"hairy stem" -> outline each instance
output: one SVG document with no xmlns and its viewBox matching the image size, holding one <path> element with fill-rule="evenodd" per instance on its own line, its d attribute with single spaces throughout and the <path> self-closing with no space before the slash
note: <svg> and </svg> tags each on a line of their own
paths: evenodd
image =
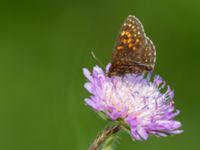
<svg viewBox="0 0 200 150">
<path fill-rule="evenodd" d="M 111 135 L 112 136 L 119 131 L 120 131 L 121 127 L 120 125 L 114 125 L 114 126 L 104 129 L 102 133 L 94 140 L 89 149 L 90 150 L 100 150 L 100 149 L 105 142 L 106 144 L 106 141 L 111 139 Z M 108 141 L 107 143 L 109 143 Z M 103 147 L 105 147 L 104 145 Z"/>
</svg>

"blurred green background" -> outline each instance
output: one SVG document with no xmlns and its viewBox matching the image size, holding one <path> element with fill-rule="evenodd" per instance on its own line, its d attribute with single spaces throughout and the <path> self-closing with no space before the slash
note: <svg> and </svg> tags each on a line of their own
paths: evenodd
<svg viewBox="0 0 200 150">
<path fill-rule="evenodd" d="M 77 1 L 63 0 L 52 1 L 48 0 L 20 1 L 9 0 L 0 2 L 0 150 L 86 150 L 91 142 L 96 136 L 105 126 L 105 121 L 101 119 L 84 104 L 84 98 L 89 95 L 83 87 L 85 80 L 82 74 L 82 68 L 87 67 L 91 69 L 97 63 L 90 54 L 92 50 L 100 60 L 105 64 L 110 61 L 113 45 L 123 20 L 130 14 L 137 16 L 143 22 L 147 35 L 153 40 L 157 50 L 157 61 L 155 69 L 155 73 L 161 75 L 175 90 L 175 97 L 176 107 L 182 111 L 178 118 L 183 124 L 184 134 L 163 138 L 151 137 L 147 142 L 133 142 L 128 134 L 124 133 L 119 137 L 118 150 L 157 150 L 198 149 L 200 146 L 199 138 L 200 116 L 199 83 L 200 69 L 200 46 L 199 42 L 200 36 L 200 1 L 196 0 L 168 0 L 164 1 L 156 0 L 109 0 L 94 1 L 92 0 Z"/>
</svg>

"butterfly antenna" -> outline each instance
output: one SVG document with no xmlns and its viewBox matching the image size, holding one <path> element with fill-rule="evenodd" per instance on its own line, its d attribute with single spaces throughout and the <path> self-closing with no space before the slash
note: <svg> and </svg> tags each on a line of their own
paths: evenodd
<svg viewBox="0 0 200 150">
<path fill-rule="evenodd" d="M 97 62 L 98 63 L 105 68 L 105 66 L 96 56 L 92 50 L 91 53 L 91 54 L 93 57 Z"/>
</svg>

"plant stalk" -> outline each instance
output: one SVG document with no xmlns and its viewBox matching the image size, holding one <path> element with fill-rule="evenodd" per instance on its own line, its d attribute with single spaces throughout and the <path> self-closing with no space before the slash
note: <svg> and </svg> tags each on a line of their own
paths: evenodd
<svg viewBox="0 0 200 150">
<path fill-rule="evenodd" d="M 120 132 L 121 126 L 119 125 L 114 125 L 114 126 L 107 128 L 105 128 L 101 134 L 95 139 L 91 145 L 88 150 L 103 150 L 103 149 L 105 150 L 106 147 L 107 150 L 109 145 L 106 145 L 105 147 L 104 143 L 106 144 L 107 143 L 111 144 L 111 143 L 107 141 L 112 141 L 112 137 L 110 137 L 115 135 L 113 134 L 116 134 L 119 130 Z"/>
</svg>

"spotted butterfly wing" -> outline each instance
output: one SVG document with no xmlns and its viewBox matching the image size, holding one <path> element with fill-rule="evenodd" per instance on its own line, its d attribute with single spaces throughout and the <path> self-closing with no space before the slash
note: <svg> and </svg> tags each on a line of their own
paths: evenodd
<svg viewBox="0 0 200 150">
<path fill-rule="evenodd" d="M 127 73 L 137 73 L 135 74 L 142 73 L 151 71 L 154 69 L 156 57 L 156 51 L 154 46 L 152 42 L 146 35 L 144 31 L 143 25 L 141 23 L 135 16 L 129 15 L 122 26 L 120 33 L 118 37 L 117 42 L 114 47 L 114 50 L 112 55 L 111 66 L 108 73 L 108 76 L 119 75 L 123 75 Z"/>
</svg>

